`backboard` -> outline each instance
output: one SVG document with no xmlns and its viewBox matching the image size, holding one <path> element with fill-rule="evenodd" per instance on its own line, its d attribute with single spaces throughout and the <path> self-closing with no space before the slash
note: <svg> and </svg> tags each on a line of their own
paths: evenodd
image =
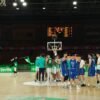
<svg viewBox="0 0 100 100">
<path fill-rule="evenodd" d="M 53 42 L 47 42 L 47 51 L 61 51 L 62 49 L 62 42 L 60 41 L 55 41 Z"/>
</svg>

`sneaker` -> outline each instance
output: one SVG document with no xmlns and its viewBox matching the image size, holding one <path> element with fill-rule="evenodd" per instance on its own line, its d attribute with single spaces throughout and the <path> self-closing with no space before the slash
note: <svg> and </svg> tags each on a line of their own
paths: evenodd
<svg viewBox="0 0 100 100">
<path fill-rule="evenodd" d="M 77 84 L 76 89 L 80 89 L 80 88 Z"/>
<path fill-rule="evenodd" d="M 72 86 L 69 86 L 70 91 L 72 88 Z"/>
<path fill-rule="evenodd" d="M 56 82 L 56 80 L 53 81 Z"/>
<path fill-rule="evenodd" d="M 61 82 L 61 80 L 56 80 L 56 82 Z"/>
<path fill-rule="evenodd" d="M 37 82 L 37 80 L 34 81 Z"/>
<path fill-rule="evenodd" d="M 97 82 L 98 85 L 100 82 L 98 81 Z"/>
<path fill-rule="evenodd" d="M 90 84 L 87 84 L 87 86 L 90 86 Z"/>
<path fill-rule="evenodd" d="M 81 84 L 81 87 L 85 87 L 87 85 L 85 84 Z"/>
</svg>

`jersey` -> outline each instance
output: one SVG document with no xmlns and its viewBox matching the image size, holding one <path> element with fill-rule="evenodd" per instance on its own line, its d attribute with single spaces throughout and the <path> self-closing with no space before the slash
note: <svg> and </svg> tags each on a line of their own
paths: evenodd
<svg viewBox="0 0 100 100">
<path fill-rule="evenodd" d="M 67 60 L 67 65 L 69 70 L 71 68 L 71 64 L 70 60 Z"/>
<path fill-rule="evenodd" d="M 38 63 L 39 68 L 45 68 L 45 58 L 41 56 L 40 58 L 39 56 Z"/>
<path fill-rule="evenodd" d="M 46 66 L 47 68 L 51 68 L 52 66 L 52 58 L 48 58 L 47 63 L 46 61 Z"/>
<path fill-rule="evenodd" d="M 68 68 L 67 61 L 66 60 L 62 60 L 61 63 L 61 71 L 63 76 L 68 76 Z"/>
<path fill-rule="evenodd" d="M 100 70 L 100 57 L 98 57 L 97 61 L 97 65 L 96 69 L 99 70 Z"/>
<path fill-rule="evenodd" d="M 35 64 L 36 67 L 40 66 L 39 65 L 39 58 L 41 57 L 36 57 Z"/>
<path fill-rule="evenodd" d="M 96 67 L 95 59 L 91 59 L 91 63 L 88 71 L 88 75 L 91 76 L 95 76 L 95 65 Z"/>
<path fill-rule="evenodd" d="M 71 65 L 71 67 L 69 71 L 69 76 L 71 79 L 75 79 L 77 75 L 77 64 L 76 59 L 75 61 L 74 59 L 70 61 Z"/>
<path fill-rule="evenodd" d="M 86 61 L 82 60 L 80 62 L 80 68 L 84 68 L 85 62 Z"/>
<path fill-rule="evenodd" d="M 72 60 L 70 61 L 71 65 L 71 69 L 76 69 L 77 68 L 77 64 L 76 60 Z"/>
<path fill-rule="evenodd" d="M 97 60 L 96 72 L 98 74 L 100 74 L 100 55 Z"/>
<path fill-rule="evenodd" d="M 79 75 L 84 75 L 85 73 L 85 68 L 84 70 L 85 62 L 85 61 L 81 59 L 80 64 L 79 71 Z"/>
</svg>

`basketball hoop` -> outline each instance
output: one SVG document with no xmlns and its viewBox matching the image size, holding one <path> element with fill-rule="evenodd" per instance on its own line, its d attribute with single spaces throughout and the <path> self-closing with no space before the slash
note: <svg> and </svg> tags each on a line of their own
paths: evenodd
<svg viewBox="0 0 100 100">
<path fill-rule="evenodd" d="M 1 8 L 2 6 L 6 6 L 6 0 L 0 0 L 0 4 Z"/>
<path fill-rule="evenodd" d="M 48 51 L 52 51 L 54 49 L 58 50 L 56 51 L 61 51 L 62 49 L 62 42 L 60 41 L 56 41 L 58 42 L 55 41 L 53 42 L 47 42 L 47 49 Z"/>
<path fill-rule="evenodd" d="M 56 35 L 52 38 L 54 39 L 53 43 L 51 40 L 51 42 L 47 42 L 47 50 L 49 51 L 53 51 L 55 57 L 56 55 L 57 57 L 57 51 L 61 51 L 62 49 L 62 42 L 60 41 L 55 41 L 56 37 L 57 39 Z"/>
</svg>

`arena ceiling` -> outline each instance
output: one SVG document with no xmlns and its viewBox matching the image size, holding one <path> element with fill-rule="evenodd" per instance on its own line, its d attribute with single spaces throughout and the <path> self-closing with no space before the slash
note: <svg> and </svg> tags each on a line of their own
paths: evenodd
<svg viewBox="0 0 100 100">
<path fill-rule="evenodd" d="M 12 16 L 39 16 L 37 17 L 44 16 L 69 16 L 78 15 L 76 16 L 82 15 L 86 16 L 87 15 L 92 15 L 96 16 L 100 15 L 100 0 L 77 0 L 78 4 L 77 3 L 77 7 L 75 10 L 73 4 L 71 3 L 75 0 L 24 0 L 28 3 L 27 7 L 25 7 L 21 6 L 20 2 L 19 1 L 21 0 L 6 0 L 6 6 L 1 6 L 0 9 L 0 17 L 3 16 L 1 17 L 7 16 L 5 17 Z M 15 7 L 12 6 L 12 4 L 14 1 L 18 1 L 18 5 L 17 7 L 19 9 L 15 9 L 17 8 Z M 45 7 L 45 9 L 42 8 Z"/>
</svg>

